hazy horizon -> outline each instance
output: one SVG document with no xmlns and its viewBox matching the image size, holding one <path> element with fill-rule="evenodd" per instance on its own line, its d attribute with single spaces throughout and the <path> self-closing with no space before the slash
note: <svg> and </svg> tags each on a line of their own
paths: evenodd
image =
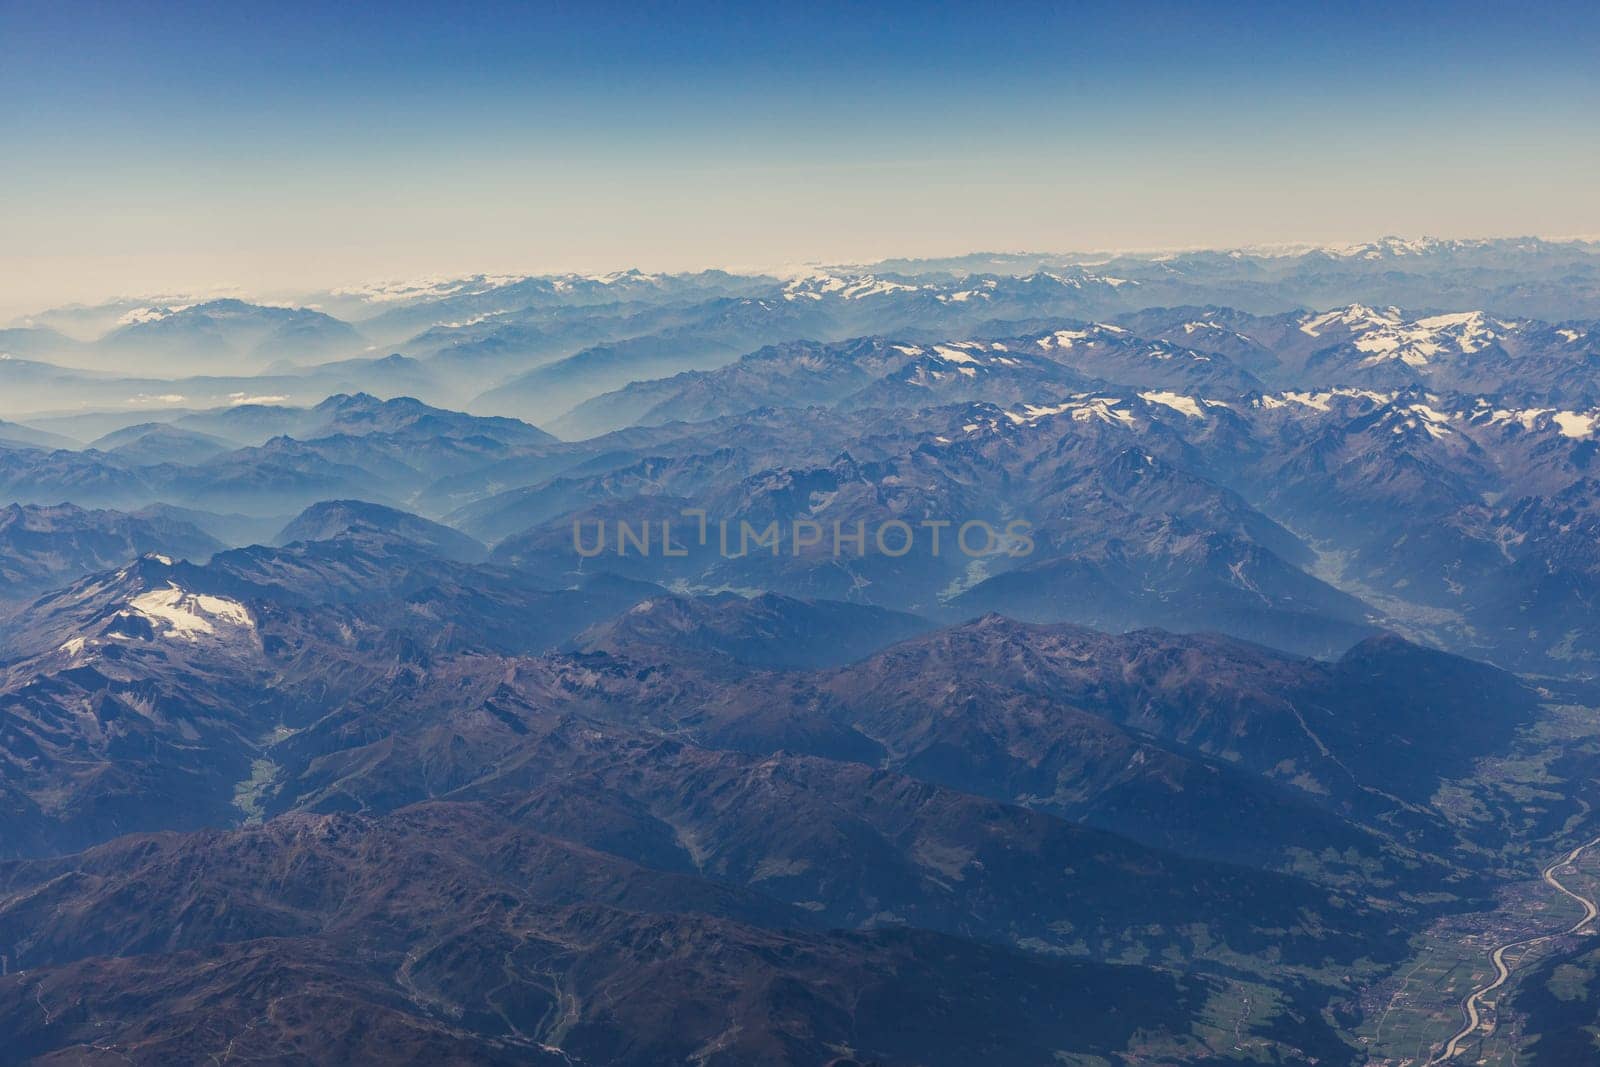
<svg viewBox="0 0 1600 1067">
<path fill-rule="evenodd" d="M 11 160 L 0 182 L 9 209 L 0 216 L 1 305 L 9 315 L 112 295 L 229 288 L 265 294 L 417 275 L 749 267 L 955 254 L 969 248 L 1094 249 L 1359 242 L 1379 235 L 1600 234 L 1600 203 L 1588 188 L 1600 158 L 1600 91 L 1584 45 L 1600 27 L 1589 8 L 1391 7 L 1359 4 L 1330 14 L 1251 5 L 1220 10 L 1165 7 L 1133 13 L 1102 4 L 992 11 L 783 9 L 760 14 L 717 4 L 638 15 L 609 6 L 365 12 L 297 6 L 144 10 L 10 2 L 0 5 L 0 132 Z"/>
<path fill-rule="evenodd" d="M 383 276 L 345 277 L 314 285 L 277 283 L 263 287 L 198 283 L 145 290 L 111 291 L 16 308 L 0 301 L 0 325 L 28 325 L 32 316 L 79 307 L 87 309 L 124 303 L 199 302 L 232 298 L 268 305 L 284 301 L 285 306 L 323 292 L 352 292 L 367 287 L 461 280 L 474 277 L 553 277 L 565 275 L 600 277 L 636 270 L 646 274 L 688 274 L 717 271 L 782 278 L 801 277 L 810 272 L 870 267 L 886 261 L 957 259 L 990 255 L 1000 257 L 1051 257 L 1091 264 L 1097 259 L 1123 256 L 1152 258 L 1202 251 L 1239 251 L 1268 256 L 1290 255 L 1314 249 L 1341 250 L 1394 238 L 1402 240 L 1473 241 L 1532 239 L 1554 244 L 1567 243 L 1600 244 L 1600 235 L 1540 233 L 1459 234 L 1383 233 L 1345 240 L 1242 243 L 1196 243 L 1183 245 L 1076 249 L 977 247 L 949 250 L 935 250 L 916 255 L 886 251 L 882 254 L 858 258 L 828 257 L 797 263 L 686 263 L 669 266 L 645 263 L 614 263 L 591 267 L 546 268 L 505 264 L 448 271 L 433 270 Z"/>
</svg>

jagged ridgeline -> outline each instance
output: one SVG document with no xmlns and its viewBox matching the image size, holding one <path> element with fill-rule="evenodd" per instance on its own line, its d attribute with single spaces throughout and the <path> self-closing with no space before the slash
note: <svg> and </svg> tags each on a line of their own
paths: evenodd
<svg viewBox="0 0 1600 1067">
<path fill-rule="evenodd" d="M 1384 240 L 1352 247 L 1115 256 L 987 255 L 759 273 L 478 276 L 305 293 L 290 301 L 152 299 L 47 310 L 0 334 L 0 1028 L 6 1062 L 951 1064 L 1581 1062 L 1591 1030 L 1600 763 L 1600 248 L 1585 242 Z"/>
</svg>

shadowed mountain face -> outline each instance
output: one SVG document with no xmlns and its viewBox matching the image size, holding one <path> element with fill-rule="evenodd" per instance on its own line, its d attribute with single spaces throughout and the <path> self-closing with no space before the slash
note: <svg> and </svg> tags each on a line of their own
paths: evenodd
<svg viewBox="0 0 1600 1067">
<path fill-rule="evenodd" d="M 989 615 L 972 624 L 910 641 L 842 671 L 826 684 L 841 702 L 860 709 L 874 738 L 894 731 L 893 749 L 934 741 L 943 759 L 973 758 L 978 749 L 936 738 L 950 705 L 1013 701 L 1023 710 L 1081 708 L 1141 734 L 1169 741 L 1292 786 L 1305 800 L 1348 812 L 1372 802 L 1371 785 L 1424 801 L 1442 781 L 1469 773 L 1472 759 L 1507 746 L 1517 728 L 1533 720 L 1535 696 L 1506 674 L 1388 637 L 1366 640 L 1333 664 L 1298 659 L 1228 639 L 1142 631 L 1116 637 L 1074 628 L 1027 626 Z M 1010 727 L 1033 736 L 1001 739 L 1001 750 L 1026 742 L 1049 749 L 1049 721 Z M 974 721 L 971 714 L 955 713 L 946 720 L 959 729 Z M 1400 825 L 1407 816 L 1398 810 L 1385 820 Z M 1017 759 L 1015 769 L 1038 771 Z"/>
<path fill-rule="evenodd" d="M 733 996 L 741 1032 L 762 1047 L 809 1049 L 833 1032 L 809 1007 L 796 1018 L 748 991 L 778 980 L 819 1004 L 888 967 L 902 984 L 859 988 L 915 1014 L 970 989 L 972 973 L 1081 991 L 1056 1011 L 1130 1012 L 1135 991 L 1175 980 L 1147 961 L 1183 957 L 1195 969 L 1155 1039 L 1178 1051 L 1209 1048 L 1204 1019 L 1241 966 L 1255 983 L 1293 978 L 1294 997 L 1327 1002 L 1326 964 L 1382 970 L 1427 909 L 1478 899 L 1483 884 L 1441 859 L 1453 837 L 1441 818 L 1366 800 L 1361 786 L 1386 772 L 1348 738 L 1384 729 L 1416 738 L 1449 713 L 1477 715 L 1482 729 L 1428 755 L 1440 780 L 1505 739 L 1529 711 L 1514 681 L 1446 663 L 1432 704 L 1407 695 L 1430 654 L 1399 643 L 1371 645 L 1330 666 L 1219 639 L 1029 627 L 991 618 L 868 653 L 928 623 L 867 607 L 768 596 L 684 598 L 610 580 L 541 594 L 495 566 L 445 559 L 429 527 L 343 503 L 327 508 L 329 539 L 224 553 L 203 568 L 148 559 L 38 601 L 6 640 L 12 652 L 0 700 L 15 737 L 52 738 L 14 788 L 7 852 L 38 857 L 0 869 L 0 923 L 36 931 L 7 1015 L 40 1053 L 72 1049 L 91 1024 L 148 1049 L 187 1049 L 191 1028 L 153 1027 L 156 1012 L 223 1028 L 276 987 L 314 1004 L 339 989 L 393 1028 L 398 1047 L 518 1050 L 519 1033 L 641 1062 L 704 1033 L 600 1009 L 643 968 Z M 90 1017 L 35 1018 L 26 998 L 91 983 L 108 1008 Z M 252 1038 L 275 1050 L 317 1033 L 352 1041 L 337 1011 L 305 1033 L 286 1020 Z M 1348 1056 L 1325 1026 L 1298 1023 L 1290 1043 Z M 1129 1033 L 1115 1027 L 1068 1048 L 1125 1048 Z M 499 612 L 514 602 L 545 622 L 542 636 Z M 1043 1031 L 1029 1023 L 1005 1044 L 982 1047 L 1026 1051 Z M 681 945 L 670 965 L 645 946 L 661 936 Z M 886 1055 L 917 1046 L 887 1032 L 873 1039 Z M 185 978 L 151 985 L 156 958 Z M 163 827 L 190 833 L 118 840 L 117 835 Z M 231 815 L 261 827 L 218 834 Z M 579 1018 L 548 1008 L 576 995 Z M 51 853 L 104 840 L 79 857 Z"/>
<path fill-rule="evenodd" d="M 479 542 L 455 530 L 398 510 L 359 501 L 327 501 L 312 506 L 279 532 L 275 543 L 286 545 L 304 541 L 325 541 L 369 535 L 379 538 L 393 536 L 412 543 L 444 559 L 465 563 L 481 562 L 488 550 Z"/>
<path fill-rule="evenodd" d="M 1438 1055 L 1497 944 L 1520 945 L 1470 1047 L 1489 1062 L 1575 1063 L 1593 1019 L 1581 995 L 1596 970 L 1564 912 L 1590 894 L 1600 743 L 1593 725 L 1600 585 L 1600 257 L 1584 243 L 1384 241 L 1353 249 L 1108 258 L 996 255 L 818 270 L 791 279 L 738 274 L 473 277 L 307 295 L 302 306 L 173 300 L 57 310 L 0 339 L 0 694 L 0 1060 L 34 1063 L 815 1064 L 1401 1063 Z"/>
<path fill-rule="evenodd" d="M 646 1064 L 678 1060 L 718 1041 L 728 1062 L 820 1062 L 843 1040 L 887 1061 L 957 1063 L 988 1055 L 1032 1060 L 1060 1047 L 1113 1053 L 1153 1039 L 1178 1051 L 1197 1044 L 1184 1033 L 1213 988 L 1204 979 L 1172 977 L 1149 969 L 1044 958 L 922 931 L 826 932 L 801 913 L 684 875 L 660 873 L 533 832 L 473 805 L 430 805 L 382 819 L 298 816 L 228 835 L 139 839 L 83 856 L 84 881 L 50 891 L 69 909 L 114 895 L 128 903 L 121 915 L 93 905 L 72 923 L 52 924 L 23 977 L 0 979 L 0 1017 L 25 1053 L 67 1057 L 92 1044 L 134 1048 L 140 1057 L 205 1058 L 209 1036 L 245 1027 L 233 1050 L 257 1056 L 359 1057 L 372 1048 L 395 1062 L 523 1063 L 594 1062 Z M 94 1009 L 40 1019 L 31 1007 L 80 988 L 93 993 Z M 168 933 L 184 898 L 212 915 L 174 940 Z M 24 866 L 4 872 L 13 885 L 48 873 Z M 174 906 L 153 911 L 140 904 L 164 899 Z M 292 890 L 281 878 L 287 868 L 297 872 Z M 560 1052 L 537 1038 L 559 1039 Z"/>
<path fill-rule="evenodd" d="M 90 511 L 66 504 L 53 507 L 12 505 L 0 512 L 0 585 L 5 591 L 0 600 L 28 596 L 144 554 L 159 554 L 204 561 L 224 546 L 190 523 L 157 515 L 130 515 L 100 510 Z"/>
<path fill-rule="evenodd" d="M 800 601 L 771 594 L 746 599 L 732 593 L 702 598 L 665 597 L 642 601 L 625 615 L 582 633 L 574 641 L 580 649 L 639 659 L 653 658 L 704 662 L 708 667 L 721 662 L 757 667 L 794 668 L 833 665 L 856 659 L 894 641 L 931 627 L 931 623 L 911 615 L 840 602 Z"/>
</svg>

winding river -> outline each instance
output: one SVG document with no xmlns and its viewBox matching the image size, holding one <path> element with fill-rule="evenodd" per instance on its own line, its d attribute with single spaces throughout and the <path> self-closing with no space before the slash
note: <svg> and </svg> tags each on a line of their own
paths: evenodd
<svg viewBox="0 0 1600 1067">
<path fill-rule="evenodd" d="M 1582 906 L 1584 914 L 1576 923 L 1563 930 L 1516 941 L 1496 947 L 1491 955 L 1496 977 L 1469 994 L 1463 1001 L 1464 1026 L 1446 1044 L 1438 1056 L 1429 1061 L 1430 1065 L 1446 1063 L 1458 1055 L 1466 1041 L 1479 1029 L 1481 1022 L 1480 1006 L 1483 998 L 1501 987 L 1508 981 L 1511 971 L 1505 960 L 1506 951 L 1530 946 L 1559 937 L 1577 933 L 1592 922 L 1600 911 L 1594 900 L 1572 891 L 1556 878 L 1556 872 L 1573 864 L 1586 851 L 1600 844 L 1600 837 L 1596 837 L 1545 867 L 1541 875 L 1544 882 Z"/>
</svg>

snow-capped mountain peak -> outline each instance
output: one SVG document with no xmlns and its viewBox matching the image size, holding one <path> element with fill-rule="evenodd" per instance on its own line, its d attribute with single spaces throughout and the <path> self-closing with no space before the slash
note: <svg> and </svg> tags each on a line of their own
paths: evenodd
<svg viewBox="0 0 1600 1067">
<path fill-rule="evenodd" d="M 1368 356 L 1358 365 L 1366 367 L 1396 360 L 1413 367 L 1423 367 L 1439 355 L 1472 355 L 1496 343 L 1517 327 L 1517 323 L 1495 319 L 1481 310 L 1454 312 L 1407 319 L 1397 308 L 1375 309 L 1358 303 L 1346 307 L 1303 317 L 1298 326 L 1301 333 L 1335 343 L 1347 343 Z"/>
<path fill-rule="evenodd" d="M 845 300 L 860 300 L 868 297 L 900 292 L 917 292 L 917 286 L 880 278 L 870 274 L 842 275 L 819 271 L 812 274 L 792 279 L 783 288 L 783 299 L 791 301 L 805 299 L 820 301 L 828 297 Z"/>
<path fill-rule="evenodd" d="M 1357 303 L 1318 314 L 1307 315 L 1300 320 L 1299 331 L 1312 337 L 1320 337 L 1325 333 L 1342 331 L 1353 331 L 1397 325 L 1403 320 L 1399 309 L 1392 307 L 1380 310 Z"/>
</svg>

